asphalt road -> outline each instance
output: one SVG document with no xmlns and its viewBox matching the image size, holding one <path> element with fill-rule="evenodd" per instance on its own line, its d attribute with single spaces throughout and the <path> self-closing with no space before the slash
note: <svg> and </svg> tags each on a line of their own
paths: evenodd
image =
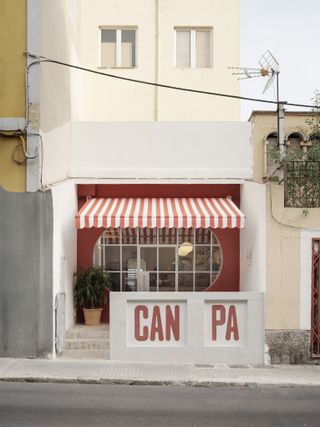
<svg viewBox="0 0 320 427">
<path fill-rule="evenodd" d="M 227 427 L 257 426 L 261 427 L 270 426 L 311 427 L 320 425 L 320 388 L 221 388 L 170 387 L 162 386 L 148 386 L 52 384 L 0 383 L 0 427 L 15 426 L 33 427 L 42 426 L 87 426 L 137 427 L 180 426 L 216 426 Z"/>
</svg>

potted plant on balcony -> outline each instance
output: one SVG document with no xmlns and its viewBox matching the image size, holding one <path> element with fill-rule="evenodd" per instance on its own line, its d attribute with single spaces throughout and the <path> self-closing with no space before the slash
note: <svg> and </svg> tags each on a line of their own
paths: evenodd
<svg viewBox="0 0 320 427">
<path fill-rule="evenodd" d="M 75 275 L 76 281 L 74 291 L 74 300 L 76 305 L 83 310 L 85 321 L 85 325 L 92 326 L 99 325 L 102 311 L 102 305 L 106 303 L 107 298 L 106 294 L 106 290 L 112 288 L 112 283 L 109 274 L 100 267 L 92 267 Z"/>
</svg>

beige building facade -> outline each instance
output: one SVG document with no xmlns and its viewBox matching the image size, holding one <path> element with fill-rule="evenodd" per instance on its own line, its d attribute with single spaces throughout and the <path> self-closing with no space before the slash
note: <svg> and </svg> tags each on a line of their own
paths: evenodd
<svg viewBox="0 0 320 427">
<path fill-rule="evenodd" d="M 277 126 L 277 116 L 275 112 L 261 111 L 254 111 L 250 118 L 252 129 L 252 140 L 254 164 L 253 174 L 255 182 L 266 187 L 266 302 L 265 311 L 266 317 L 267 341 L 271 348 L 271 356 L 275 361 L 294 362 L 308 357 L 310 342 L 309 333 L 311 328 L 312 272 L 312 239 L 320 236 L 320 208 L 303 208 L 285 207 L 283 182 L 279 182 L 276 170 L 278 166 L 274 159 L 274 152 L 277 148 L 276 138 Z M 303 157 L 307 150 L 314 144 L 319 143 L 314 138 L 306 121 L 312 116 L 306 112 L 285 112 L 285 129 L 286 149 L 287 153 L 294 149 Z"/>
</svg>

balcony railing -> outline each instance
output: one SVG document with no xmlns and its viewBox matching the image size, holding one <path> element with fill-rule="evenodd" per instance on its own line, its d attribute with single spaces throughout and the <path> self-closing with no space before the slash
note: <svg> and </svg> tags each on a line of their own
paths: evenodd
<svg viewBox="0 0 320 427">
<path fill-rule="evenodd" d="M 320 161 L 300 161 L 286 161 L 284 165 L 284 203 L 285 207 L 310 208 L 320 207 Z"/>
</svg>

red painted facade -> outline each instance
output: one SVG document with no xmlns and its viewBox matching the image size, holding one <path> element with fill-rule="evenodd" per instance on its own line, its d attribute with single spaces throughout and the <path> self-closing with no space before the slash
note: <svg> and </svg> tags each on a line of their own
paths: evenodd
<svg viewBox="0 0 320 427">
<path fill-rule="evenodd" d="M 166 184 L 152 185 L 147 184 L 131 185 L 100 185 L 78 185 L 78 207 L 80 209 L 88 197 L 179 197 L 224 197 L 231 196 L 236 205 L 240 206 L 240 185 L 235 184 L 221 185 L 209 184 L 175 185 Z M 214 232 L 220 241 L 223 257 L 223 265 L 219 276 L 213 286 L 207 289 L 207 291 L 239 291 L 240 259 L 240 252 L 239 229 L 215 229 Z M 104 229 L 91 228 L 78 230 L 77 241 L 77 269 L 80 271 L 92 265 L 93 249 L 97 240 Z M 102 314 L 102 322 L 109 322 L 109 308 L 106 304 Z M 82 313 L 79 312 L 78 321 L 82 321 Z"/>
</svg>

